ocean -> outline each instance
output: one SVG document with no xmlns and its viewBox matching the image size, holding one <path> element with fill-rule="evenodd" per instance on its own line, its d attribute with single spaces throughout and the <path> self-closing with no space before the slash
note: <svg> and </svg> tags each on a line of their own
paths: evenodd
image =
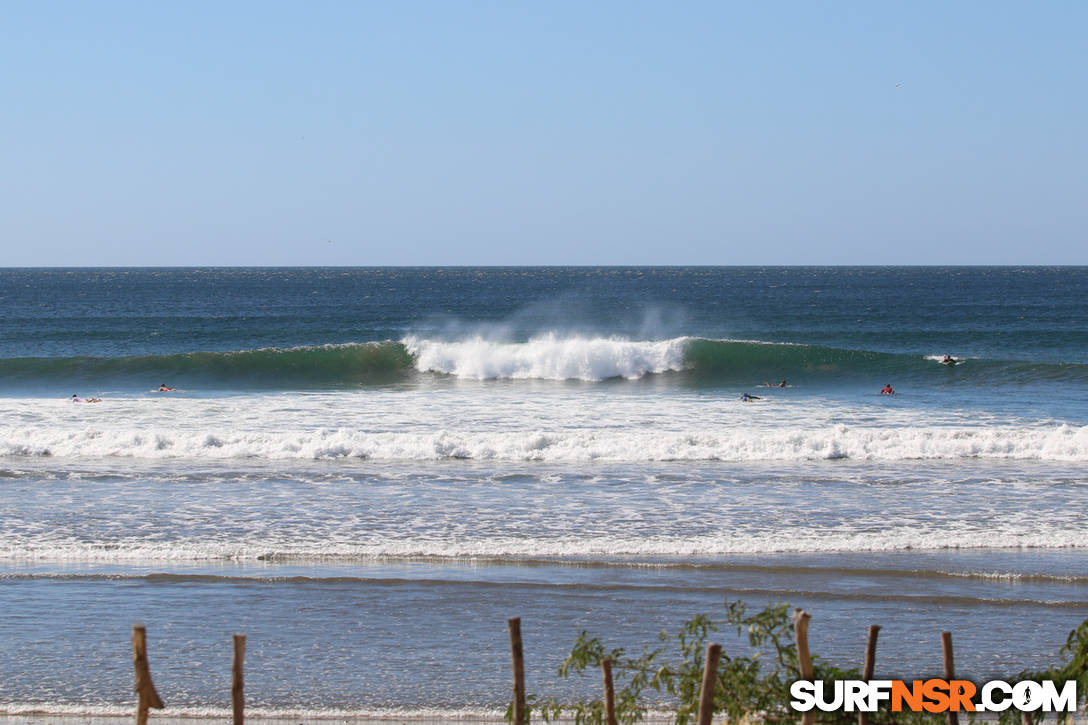
<svg viewBox="0 0 1088 725">
<path fill-rule="evenodd" d="M 566 699 L 596 694 L 597 678 L 562 680 L 555 671 L 581 630 L 636 653 L 698 613 L 724 618 L 723 602 L 742 599 L 752 609 L 783 601 L 810 611 L 813 652 L 838 665 L 860 667 L 868 625 L 881 624 L 877 676 L 917 678 L 941 673 L 940 631 L 953 632 L 958 674 L 986 679 L 1053 664 L 1069 631 L 1088 615 L 1088 267 L 451 268 L 1 269 L 0 283 L 0 714 L 110 715 L 132 710 L 131 625 L 147 625 L 152 675 L 170 714 L 217 716 L 229 714 L 231 633 L 248 635 L 246 697 L 252 711 L 270 717 L 469 716 L 503 711 L 510 693 L 507 617 L 522 617 L 529 692 Z M 715 633 L 728 652 L 746 650 L 731 631 Z"/>
</svg>

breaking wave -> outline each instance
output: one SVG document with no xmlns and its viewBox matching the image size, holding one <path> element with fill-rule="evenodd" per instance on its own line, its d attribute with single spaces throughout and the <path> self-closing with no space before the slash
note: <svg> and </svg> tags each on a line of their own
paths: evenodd
<svg viewBox="0 0 1088 725">
<path fill-rule="evenodd" d="M 404 343 L 418 370 L 442 373 L 473 379 L 534 379 L 598 381 L 613 378 L 637 379 L 649 374 L 683 370 L 690 367 L 686 357 L 690 338 L 677 338 L 660 341 L 635 341 L 607 338 L 565 338 L 549 335 L 522 343 L 502 343 L 479 338 L 461 341 L 447 342 L 408 338 Z"/>
<path fill-rule="evenodd" d="M 938 356 L 911 355 L 788 343 L 679 337 L 662 340 L 633 340 L 611 337 L 583 337 L 548 334 L 520 342 L 502 342 L 480 337 L 455 340 L 438 340 L 409 336 L 403 340 L 233 351 L 109 357 L 13 358 L 0 360 L 0 379 L 3 385 L 138 386 L 143 390 L 164 380 L 184 386 L 260 388 L 284 390 L 395 383 L 428 373 L 480 380 L 527 379 L 600 381 L 611 379 L 637 379 L 660 374 L 679 374 L 692 383 L 751 383 L 788 378 L 828 381 L 884 378 L 986 383 L 1049 382 L 1088 382 L 1088 365 L 1077 363 L 1043 363 L 1024 361 L 971 360 L 954 368 L 937 364 Z"/>
</svg>

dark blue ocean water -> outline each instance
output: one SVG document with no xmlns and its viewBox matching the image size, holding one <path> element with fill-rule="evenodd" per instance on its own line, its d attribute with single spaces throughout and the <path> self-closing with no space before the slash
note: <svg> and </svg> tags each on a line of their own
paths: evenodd
<svg viewBox="0 0 1088 725">
<path fill-rule="evenodd" d="M 0 269 L 0 392 L 29 388 L 43 393 L 54 385 L 141 386 L 150 379 L 179 376 L 205 390 L 256 386 L 291 389 L 401 382 L 418 378 L 418 366 L 399 343 L 409 336 L 427 341 L 485 340 L 517 344 L 549 333 L 560 338 L 645 340 L 692 339 L 670 381 L 701 385 L 799 378 L 822 384 L 869 383 L 884 376 L 919 384 L 973 384 L 984 389 L 1005 384 L 1088 385 L 1088 268 L 445 268 L 257 269 Z M 948 354 L 970 362 L 958 370 L 939 368 L 923 357 Z M 607 366 L 598 371 L 573 371 L 569 377 L 615 377 Z M 247 358 L 191 354 L 264 350 Z M 522 376 L 500 366 L 489 373 L 495 378 Z M 795 343 L 773 348 L 752 342 Z M 629 379 L 654 372 L 635 369 Z M 459 374 L 441 367 L 428 372 Z"/>
</svg>

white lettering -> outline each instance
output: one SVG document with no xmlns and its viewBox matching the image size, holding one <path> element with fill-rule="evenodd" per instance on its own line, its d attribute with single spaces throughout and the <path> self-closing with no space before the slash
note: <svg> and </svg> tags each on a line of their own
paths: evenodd
<svg viewBox="0 0 1088 725">
<path fill-rule="evenodd" d="M 1038 683 L 1030 681 L 1022 681 L 1013 686 L 1012 694 L 1013 704 L 1018 710 L 1032 712 L 1037 711 L 1042 705 L 1042 688 Z"/>
<path fill-rule="evenodd" d="M 867 712 L 876 712 L 879 710 L 880 702 L 890 700 L 892 685 L 892 680 L 873 680 L 869 682 L 870 687 L 867 704 Z"/>
<path fill-rule="evenodd" d="M 867 682 L 858 680 L 860 681 L 847 681 L 844 696 L 845 712 L 854 712 L 866 709 L 866 695 L 870 688 Z"/>
<path fill-rule="evenodd" d="M 826 712 L 840 711 L 849 712 L 878 712 L 881 704 L 892 700 L 893 685 L 898 681 L 886 680 L 873 680 L 815 681 L 797 680 L 790 685 L 791 707 L 797 712 L 807 712 L 816 709 Z M 1077 682 L 1072 680 L 1061 683 L 1050 681 L 1023 681 L 1012 685 L 1006 681 L 994 680 L 983 684 L 979 691 L 979 699 L 975 706 L 976 712 L 1003 712 L 1012 707 L 1025 712 L 1077 712 Z"/>
<path fill-rule="evenodd" d="M 996 680 L 985 683 L 981 689 L 981 702 L 977 707 L 977 711 L 987 711 L 1002 712 L 1008 709 L 1012 704 L 1010 696 L 1012 692 L 1012 688 L 1007 682 Z M 995 691 L 1002 693 L 1001 699 L 995 699 L 994 696 Z"/>
<path fill-rule="evenodd" d="M 1057 712 L 1076 712 L 1077 700 L 1076 688 L 1077 682 L 1069 679 L 1064 685 L 1061 691 L 1057 690 L 1056 683 L 1052 681 L 1042 681 L 1043 696 L 1048 702 L 1048 711 Z"/>
<path fill-rule="evenodd" d="M 843 681 L 833 681 L 832 686 L 833 699 L 827 700 L 825 689 L 826 681 L 817 681 L 817 706 L 821 711 L 828 712 L 836 711 L 842 706 L 844 698 L 843 688 L 844 684 Z"/>
<path fill-rule="evenodd" d="M 792 699 L 789 705 L 795 710 L 801 712 L 808 712 L 814 708 L 816 700 L 815 693 L 816 687 L 813 681 L 798 680 L 791 685 L 790 692 Z"/>
</svg>

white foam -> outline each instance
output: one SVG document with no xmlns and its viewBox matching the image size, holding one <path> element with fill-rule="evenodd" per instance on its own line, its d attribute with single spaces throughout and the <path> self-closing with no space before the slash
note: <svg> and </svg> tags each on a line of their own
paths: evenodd
<svg viewBox="0 0 1088 725">
<path fill-rule="evenodd" d="M 533 379 L 598 381 L 617 377 L 636 379 L 648 374 L 683 370 L 685 366 L 684 354 L 690 339 L 685 337 L 659 341 L 636 341 L 613 338 L 561 337 L 550 334 L 520 343 L 497 342 L 480 337 L 448 342 L 409 337 L 402 342 L 413 356 L 418 371 L 436 372 L 472 379 Z"/>
<path fill-rule="evenodd" d="M 846 459 L 872 461 L 988 459 L 1055 461 L 1088 461 L 1088 428 L 1065 425 L 1030 427 L 921 427 L 887 428 L 838 426 L 803 428 L 656 431 L 641 429 L 569 429 L 510 431 L 445 430 L 426 432 L 370 432 L 343 428 L 306 431 L 252 431 L 82 427 L 77 429 L 0 426 L 0 455 L 61 458 L 116 457 L 151 459 L 248 459 L 287 460 L 364 459 L 417 461 L 459 459 L 496 461 L 619 462 L 678 461 L 802 461 Z"/>
<path fill-rule="evenodd" d="M 1088 548 L 1088 532 L 1076 526 L 1041 532 L 1025 526 L 991 527 L 980 526 L 962 530 L 936 525 L 928 526 L 889 526 L 879 532 L 854 533 L 838 529 L 794 528 L 786 535 L 781 531 L 729 532 L 684 537 L 664 534 L 645 536 L 606 535 L 542 537 L 529 535 L 484 537 L 457 535 L 407 537 L 402 539 L 375 537 L 373 543 L 354 544 L 322 541 L 121 543 L 99 544 L 84 542 L 20 542 L 0 547 L 0 560 L 54 562 L 129 562 L 252 561 L 272 559 L 368 561 L 383 559 L 472 560 L 553 558 L 584 561 L 708 557 L 742 554 L 859 552 L 888 552 L 912 550 L 1027 549 Z"/>
<path fill-rule="evenodd" d="M 943 353 L 941 354 L 926 355 L 922 357 L 927 360 L 940 363 L 944 360 L 947 353 Z M 978 358 L 960 356 L 953 358 L 957 366 L 959 365 L 965 364 L 966 361 Z"/>
</svg>

